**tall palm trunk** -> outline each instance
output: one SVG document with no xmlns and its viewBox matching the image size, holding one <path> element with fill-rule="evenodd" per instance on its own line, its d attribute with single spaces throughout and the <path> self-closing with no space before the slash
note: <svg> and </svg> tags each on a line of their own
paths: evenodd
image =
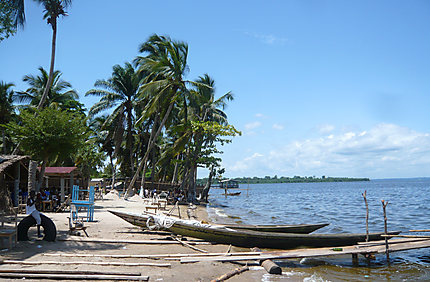
<svg viewBox="0 0 430 282">
<path fill-rule="evenodd" d="M 149 156 L 149 154 L 154 146 L 155 145 L 155 141 L 158 137 L 168 118 L 172 110 L 174 105 L 174 101 L 171 101 L 170 105 L 165 114 L 162 121 L 159 126 L 157 131 L 152 138 L 150 138 L 146 153 L 145 153 L 144 157 L 139 164 L 139 168 L 136 171 L 129 185 L 125 194 L 126 196 L 132 191 L 134 184 L 137 179 L 139 172 L 144 166 L 145 164 L 145 168 L 142 172 L 143 178 L 144 180 L 146 169 L 146 164 L 148 160 Z M 144 182 L 143 180 L 142 185 Z"/>
<path fill-rule="evenodd" d="M 6 139 L 5 130 L 6 129 L 2 128 L 2 138 L 3 154 L 5 154 L 5 156 L 7 152 L 6 147 Z"/>
<path fill-rule="evenodd" d="M 129 152 L 130 164 L 131 174 L 134 174 L 134 170 L 133 153 L 133 145 L 132 126 L 132 111 L 131 102 L 129 101 L 126 109 L 127 113 L 127 145 Z"/>
<path fill-rule="evenodd" d="M 29 164 L 28 177 L 28 192 L 29 194 L 31 190 L 35 191 L 36 189 L 36 176 L 37 164 L 38 164 L 36 161 L 30 160 Z"/>
<path fill-rule="evenodd" d="M 176 184 L 177 180 L 178 173 L 179 167 L 180 154 L 178 154 L 174 168 L 174 170 L 172 178 L 172 182 L 171 182 L 172 184 Z"/>
<path fill-rule="evenodd" d="M 37 191 L 41 191 L 39 190 L 43 187 L 43 183 L 44 177 L 46 166 L 48 162 L 48 158 L 45 158 L 42 163 L 40 172 L 39 179 L 37 186 Z"/>
<path fill-rule="evenodd" d="M 53 32 L 52 38 L 51 53 L 51 58 L 50 69 L 47 83 L 44 90 L 43 94 L 37 108 L 39 110 L 43 108 L 45 102 L 53 80 L 54 67 L 55 59 L 56 46 L 57 28 L 56 18 L 52 17 L 50 19 Z"/>
</svg>

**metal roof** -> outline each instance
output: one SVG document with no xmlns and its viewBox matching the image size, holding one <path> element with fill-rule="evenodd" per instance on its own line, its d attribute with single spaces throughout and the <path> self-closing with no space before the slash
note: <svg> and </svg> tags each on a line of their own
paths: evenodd
<svg viewBox="0 0 430 282">
<path fill-rule="evenodd" d="M 46 167 L 45 170 L 45 174 L 69 174 L 78 168 L 76 167 Z M 40 171 L 40 168 L 39 169 Z"/>
</svg>

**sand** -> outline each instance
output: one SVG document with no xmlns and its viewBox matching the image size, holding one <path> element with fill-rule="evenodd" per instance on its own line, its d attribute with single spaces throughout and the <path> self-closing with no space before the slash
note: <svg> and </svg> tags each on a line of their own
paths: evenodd
<svg viewBox="0 0 430 282">
<path fill-rule="evenodd" d="M 46 242 L 35 238 L 35 227 L 30 230 L 31 241 L 19 242 L 17 246 L 11 250 L 1 253 L 1 259 L 29 261 L 57 261 L 67 262 L 74 261 L 97 262 L 131 262 L 171 264 L 170 267 L 136 266 L 106 266 L 82 264 L 54 265 L 43 264 L 33 265 L 20 265 L 4 264 L 0 265 L 0 269 L 65 270 L 90 270 L 128 272 L 139 272 L 150 277 L 149 281 L 209 281 L 241 266 L 232 263 L 210 262 L 202 262 L 190 264 L 182 264 L 178 261 L 166 260 L 154 260 L 139 258 L 110 258 L 96 257 L 92 258 L 78 257 L 56 257 L 48 256 L 44 254 L 122 254 L 126 255 L 151 254 L 197 253 L 196 251 L 181 245 L 163 245 L 159 244 L 151 245 L 115 243 L 93 243 L 69 241 L 61 241 L 61 239 L 70 238 L 78 239 L 85 238 L 85 235 L 77 236 L 68 235 L 68 212 L 62 213 L 44 213 L 55 222 L 57 230 L 57 242 Z M 127 211 L 141 213 L 144 209 L 143 201 L 139 196 L 135 196 L 126 201 L 112 193 L 105 195 L 104 200 L 96 200 L 94 222 L 85 223 L 90 239 L 143 240 L 167 239 L 168 235 L 145 234 L 140 228 L 132 225 L 108 212 L 109 209 L 121 211 Z M 251 267 L 251 269 L 228 280 L 230 281 L 269 281 L 265 270 L 260 267 Z M 219 245 L 199 245 L 196 247 L 212 252 L 226 252 L 229 246 L 217 244 Z M 205 206 L 197 206 L 194 213 L 199 220 L 209 221 L 208 214 Z M 187 206 L 181 206 L 181 215 L 187 217 Z M 245 250 L 232 247 L 232 252 Z"/>
</svg>

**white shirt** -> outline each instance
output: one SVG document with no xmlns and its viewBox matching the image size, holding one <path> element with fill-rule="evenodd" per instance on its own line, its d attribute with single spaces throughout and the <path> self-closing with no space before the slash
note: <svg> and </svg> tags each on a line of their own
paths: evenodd
<svg viewBox="0 0 430 282">
<path fill-rule="evenodd" d="M 36 210 L 35 201 L 31 199 L 29 199 L 30 204 L 29 206 L 27 202 L 26 209 L 26 214 L 30 214 L 34 211 Z"/>
</svg>

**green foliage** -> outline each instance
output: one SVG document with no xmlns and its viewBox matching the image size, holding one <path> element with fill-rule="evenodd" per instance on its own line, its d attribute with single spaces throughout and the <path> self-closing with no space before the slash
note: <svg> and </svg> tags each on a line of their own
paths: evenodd
<svg viewBox="0 0 430 282">
<path fill-rule="evenodd" d="M 16 12 L 14 8 L 13 1 L 9 0 L 4 0 L 0 1 L 0 42 L 3 40 L 16 33 L 17 29 L 14 23 L 15 14 Z"/>
<path fill-rule="evenodd" d="M 27 111 L 23 111 L 20 116 L 20 122 L 12 122 L 7 125 L 10 134 L 18 140 L 24 153 L 30 155 L 33 159 L 42 160 L 60 160 L 68 158 L 76 153 L 82 145 L 87 136 L 87 128 L 83 119 L 75 114 L 65 111 L 58 110 L 50 108 L 45 108 L 36 115 Z"/>
</svg>

